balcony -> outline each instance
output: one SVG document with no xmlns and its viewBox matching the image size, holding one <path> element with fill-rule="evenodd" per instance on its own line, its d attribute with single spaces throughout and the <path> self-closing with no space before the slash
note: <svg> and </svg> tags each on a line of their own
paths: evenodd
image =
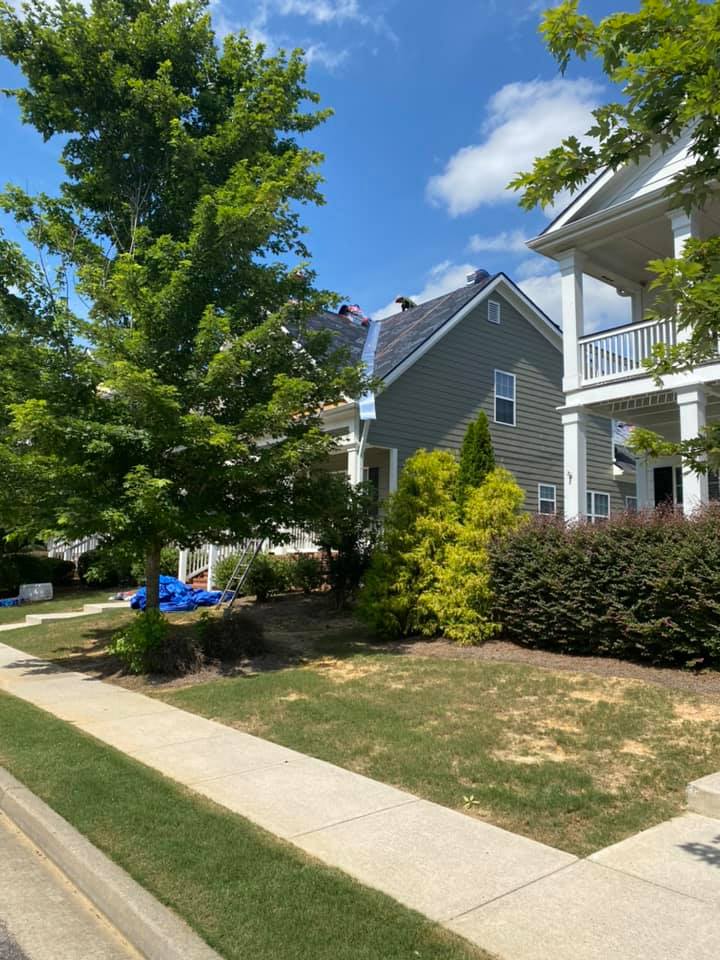
<svg viewBox="0 0 720 960">
<path fill-rule="evenodd" d="M 661 343 L 673 346 L 676 342 L 676 322 L 671 319 L 630 324 L 583 337 L 578 340 L 580 376 L 581 386 L 589 386 L 621 380 L 647 373 L 645 361 L 651 358 L 655 345 Z"/>
</svg>

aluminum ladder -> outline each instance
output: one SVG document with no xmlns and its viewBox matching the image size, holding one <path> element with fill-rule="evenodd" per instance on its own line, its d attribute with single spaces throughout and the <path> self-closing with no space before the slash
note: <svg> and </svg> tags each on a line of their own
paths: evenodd
<svg viewBox="0 0 720 960">
<path fill-rule="evenodd" d="M 221 606 L 229 596 L 229 601 L 224 610 L 224 616 L 229 614 L 249 574 L 255 560 L 265 544 L 265 539 L 251 539 L 244 542 L 243 547 L 239 555 L 237 562 L 220 598 Z"/>
</svg>

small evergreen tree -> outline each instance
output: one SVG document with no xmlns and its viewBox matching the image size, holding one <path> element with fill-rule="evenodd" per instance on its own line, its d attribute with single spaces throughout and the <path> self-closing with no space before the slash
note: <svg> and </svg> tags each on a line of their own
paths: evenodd
<svg viewBox="0 0 720 960">
<path fill-rule="evenodd" d="M 495 460 L 488 420 L 487 416 L 484 411 L 480 411 L 476 419 L 468 425 L 461 448 L 460 455 L 458 481 L 458 498 L 462 503 L 465 499 L 469 488 L 478 488 L 495 466 Z"/>
</svg>

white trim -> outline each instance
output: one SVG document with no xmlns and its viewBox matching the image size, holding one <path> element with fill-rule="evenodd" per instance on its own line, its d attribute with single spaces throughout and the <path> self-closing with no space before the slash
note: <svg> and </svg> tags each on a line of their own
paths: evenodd
<svg viewBox="0 0 720 960">
<path fill-rule="evenodd" d="M 398 448 L 389 448 L 389 476 L 388 491 L 391 494 L 397 491 L 399 474 L 398 459 Z"/>
<path fill-rule="evenodd" d="M 501 317 L 502 313 L 501 306 L 501 302 L 497 300 L 488 300 L 487 307 L 488 307 L 487 318 L 488 322 L 498 325 L 501 323 Z M 491 307 L 496 308 L 495 310 L 491 310 Z"/>
<path fill-rule="evenodd" d="M 494 390 L 493 395 L 494 408 L 493 412 L 494 416 L 494 422 L 501 425 L 514 427 L 517 426 L 517 379 L 515 374 L 496 368 L 493 370 L 493 386 Z M 497 400 L 511 401 L 513 405 L 513 419 L 512 423 L 502 420 L 497 420 Z M 497 389 L 497 377 L 498 373 L 511 378 L 513 387 L 512 397 L 499 395 Z"/>
<path fill-rule="evenodd" d="M 493 281 L 479 291 L 477 296 L 473 298 L 444 323 L 437 331 L 387 374 L 383 381 L 386 387 L 393 383 L 431 349 L 486 298 L 497 289 L 524 314 L 526 320 L 534 326 L 558 351 L 562 351 L 562 333 L 542 311 L 504 274 L 499 274 Z"/>
<path fill-rule="evenodd" d="M 537 513 L 540 515 L 549 516 L 557 514 L 557 488 L 556 484 L 539 482 L 537 486 Z M 553 498 L 543 497 L 541 495 L 541 488 L 552 488 L 553 494 Z M 552 511 L 546 512 L 541 510 L 541 502 L 552 503 Z"/>
</svg>

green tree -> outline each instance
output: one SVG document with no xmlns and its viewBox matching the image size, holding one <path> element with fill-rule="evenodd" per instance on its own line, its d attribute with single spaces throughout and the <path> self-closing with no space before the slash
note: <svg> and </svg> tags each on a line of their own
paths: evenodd
<svg viewBox="0 0 720 960">
<path fill-rule="evenodd" d="M 606 168 L 613 170 L 640 160 L 655 147 L 666 148 L 687 132 L 690 138 L 690 162 L 669 185 L 666 192 L 675 204 L 688 210 L 701 207 L 713 195 L 720 175 L 720 80 L 716 53 L 720 37 L 720 3 L 697 0 L 643 0 L 636 12 L 613 14 L 598 21 L 578 12 L 578 0 L 567 0 L 546 11 L 540 28 L 548 48 L 564 73 L 572 58 L 598 60 L 608 80 L 619 90 L 620 97 L 595 109 L 590 143 L 571 136 L 534 162 L 532 170 L 519 174 L 509 186 L 522 192 L 521 206 L 549 205 L 563 190 L 577 191 L 589 178 Z M 652 285 L 659 293 L 660 304 L 649 317 L 677 315 L 678 323 L 690 333 L 688 341 L 674 347 L 658 345 L 650 367 L 657 376 L 690 368 L 714 355 L 720 332 L 720 237 L 689 241 L 682 257 L 651 261 L 649 268 L 656 274 Z M 720 426 L 715 425 L 690 443 L 672 445 L 673 452 L 681 451 L 696 468 L 720 463 Z M 651 453 L 670 449 L 645 431 L 636 431 L 634 446 Z"/>
<path fill-rule="evenodd" d="M 476 419 L 468 425 L 462 444 L 460 452 L 458 482 L 458 495 L 461 503 L 465 498 L 469 489 L 479 487 L 495 465 L 495 460 L 488 419 L 484 411 L 480 411 Z"/>
<path fill-rule="evenodd" d="M 305 319 L 330 297 L 314 288 L 300 217 L 302 205 L 320 203 L 318 164 L 322 156 L 297 142 L 327 117 L 306 85 L 302 54 L 268 56 L 244 34 L 228 35 L 219 47 L 204 0 L 93 0 L 88 8 L 71 0 L 33 0 L 18 11 L 0 2 L 0 53 L 21 69 L 26 84 L 13 92 L 25 121 L 59 144 L 63 179 L 57 196 L 30 196 L 15 186 L 4 192 L 2 204 L 22 226 L 37 255 L 28 261 L 12 243 L 0 247 L 0 389 L 4 403 L 0 416 L 1 525 L 32 536 L 37 532 L 71 538 L 97 533 L 119 547 L 144 553 L 149 607 L 158 603 L 158 574 L 162 545 L 231 539 L 297 522 L 314 498 L 312 467 L 332 443 L 318 425 L 321 408 L 361 389 L 360 373 L 332 348 L 328 335 L 309 331 Z"/>
</svg>

